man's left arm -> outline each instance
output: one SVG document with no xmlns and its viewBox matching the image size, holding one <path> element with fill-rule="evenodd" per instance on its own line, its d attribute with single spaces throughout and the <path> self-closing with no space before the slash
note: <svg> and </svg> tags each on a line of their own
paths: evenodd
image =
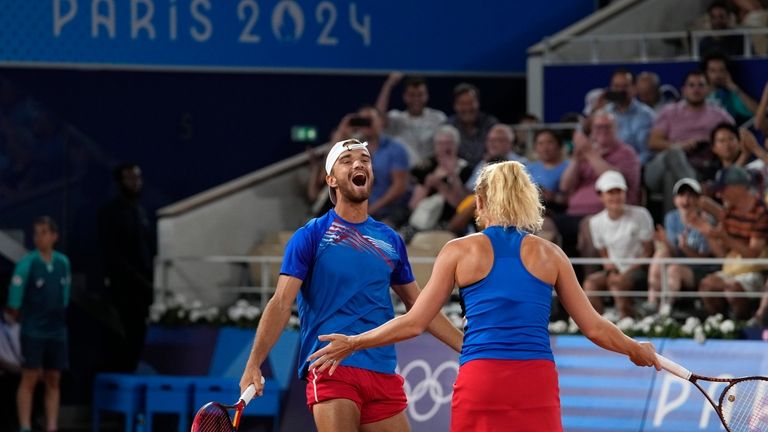
<svg viewBox="0 0 768 432">
<path fill-rule="evenodd" d="M 463 333 L 453 325 L 443 312 L 439 312 L 433 319 L 427 327 L 427 331 L 457 352 L 461 352 L 463 340 Z M 407 310 L 411 309 L 421 291 L 416 280 L 407 284 L 401 285 L 393 285 L 392 288 L 403 302 Z"/>
</svg>

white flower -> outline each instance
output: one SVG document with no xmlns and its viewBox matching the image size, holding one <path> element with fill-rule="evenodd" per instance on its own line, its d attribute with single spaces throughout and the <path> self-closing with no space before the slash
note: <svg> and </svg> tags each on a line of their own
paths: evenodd
<svg viewBox="0 0 768 432">
<path fill-rule="evenodd" d="M 235 306 L 235 307 L 244 308 L 242 309 L 246 308 L 250 305 L 248 301 L 244 299 L 240 299 L 236 301 Z"/>
<path fill-rule="evenodd" d="M 455 313 L 460 315 L 462 311 L 461 309 L 461 305 L 459 303 L 453 302 L 448 304 L 443 308 L 443 312 L 447 315 L 450 313 Z M 404 309 L 404 304 L 403 306 L 401 302 L 401 304 Z"/>
<path fill-rule="evenodd" d="M 177 306 L 185 305 L 187 301 L 186 297 L 182 294 L 178 293 L 177 294 L 176 293 L 172 299 L 172 300 L 175 304 Z"/>
<path fill-rule="evenodd" d="M 558 320 L 560 321 L 550 322 L 548 328 L 550 333 L 558 334 L 565 333 L 568 329 L 568 323 L 567 323 L 563 320 Z"/>
<path fill-rule="evenodd" d="M 202 311 L 195 309 L 197 310 L 192 310 L 189 315 L 189 319 L 192 323 L 196 323 L 201 320 L 204 316 L 204 314 Z"/>
<path fill-rule="evenodd" d="M 694 333 L 694 338 L 698 343 L 703 344 L 706 340 L 706 335 L 703 326 L 699 326 L 695 328 Z"/>
<path fill-rule="evenodd" d="M 219 315 L 219 309 L 216 307 L 211 307 L 204 311 L 205 316 L 207 320 L 212 321 L 216 319 Z"/>
<path fill-rule="evenodd" d="M 259 308 L 255 306 L 247 306 L 249 307 L 245 308 L 244 314 L 245 318 L 249 320 L 253 320 L 257 318 L 260 314 L 260 308 Z"/>
<path fill-rule="evenodd" d="M 242 308 L 236 307 L 230 307 L 227 313 L 230 320 L 234 321 L 238 321 L 243 315 L 244 311 Z"/>
<path fill-rule="evenodd" d="M 202 302 L 199 300 L 193 300 L 195 301 L 191 302 L 190 308 L 193 309 L 201 309 L 202 307 Z"/>
<path fill-rule="evenodd" d="M 735 331 L 735 325 L 733 321 L 731 320 L 724 320 L 720 325 L 720 331 L 725 334 L 729 334 Z"/>
<path fill-rule="evenodd" d="M 634 328 L 635 331 L 638 331 L 645 334 L 649 333 L 651 329 L 651 324 L 645 323 L 641 321 L 642 322 L 637 323 L 637 324 Z"/>
<path fill-rule="evenodd" d="M 690 327 L 692 329 L 701 324 L 701 322 L 698 317 L 691 316 L 687 318 L 684 326 L 686 327 Z"/>
<path fill-rule="evenodd" d="M 456 313 L 449 313 L 451 314 L 447 315 L 450 321 L 454 326 L 455 327 L 460 329 L 463 328 L 464 323 L 464 319 L 463 318 L 460 314 Z"/>
<path fill-rule="evenodd" d="M 620 318 L 618 314 L 612 309 L 608 309 L 603 313 L 603 317 L 609 321 L 613 323 L 617 323 L 618 322 Z"/>
<path fill-rule="evenodd" d="M 658 324 L 656 324 L 653 329 L 654 329 L 654 333 L 658 334 L 662 333 L 664 328 L 662 325 Z"/>
<path fill-rule="evenodd" d="M 620 320 L 616 323 L 617 327 L 624 332 L 632 329 L 635 325 L 635 320 L 631 317 L 625 317 Z"/>
<path fill-rule="evenodd" d="M 574 320 L 572 319 L 574 318 L 569 318 L 567 332 L 570 334 L 574 334 L 578 332 L 579 330 L 578 326 Z"/>
<path fill-rule="evenodd" d="M 292 315 L 290 318 L 288 323 L 291 327 L 298 328 L 300 324 L 300 320 L 299 320 L 298 316 Z"/>
<path fill-rule="evenodd" d="M 644 317 L 640 322 L 641 326 L 646 326 L 649 328 L 656 321 L 656 317 L 651 315 Z"/>
</svg>

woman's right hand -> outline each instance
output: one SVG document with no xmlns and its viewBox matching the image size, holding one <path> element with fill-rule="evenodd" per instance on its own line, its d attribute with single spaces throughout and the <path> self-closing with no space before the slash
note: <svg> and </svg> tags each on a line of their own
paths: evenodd
<svg viewBox="0 0 768 432">
<path fill-rule="evenodd" d="M 654 345 L 650 342 L 635 342 L 635 346 L 628 355 L 630 359 L 635 365 L 643 367 L 652 366 L 659 372 L 662 368 L 656 356 L 656 351 Z"/>
</svg>

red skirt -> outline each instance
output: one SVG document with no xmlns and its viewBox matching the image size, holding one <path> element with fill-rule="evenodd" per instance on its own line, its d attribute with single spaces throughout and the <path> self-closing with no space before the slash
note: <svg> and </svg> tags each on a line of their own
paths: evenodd
<svg viewBox="0 0 768 432">
<path fill-rule="evenodd" d="M 472 360 L 460 367 L 453 394 L 451 410 L 451 432 L 513 432 L 562 432 L 558 379 L 554 362 L 547 360 Z"/>
</svg>

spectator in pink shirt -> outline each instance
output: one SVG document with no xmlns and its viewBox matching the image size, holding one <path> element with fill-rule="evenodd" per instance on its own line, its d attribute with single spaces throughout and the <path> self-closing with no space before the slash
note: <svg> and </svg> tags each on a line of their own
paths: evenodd
<svg viewBox="0 0 768 432">
<path fill-rule="evenodd" d="M 583 256 L 594 256 L 594 251 L 589 238 L 588 226 L 584 220 L 586 216 L 595 214 L 603 210 L 604 206 L 595 188 L 596 179 L 605 171 L 612 170 L 620 172 L 626 180 L 627 186 L 626 201 L 630 204 L 638 204 L 640 196 L 640 163 L 634 148 L 619 140 L 615 118 L 612 114 L 601 110 L 592 115 L 589 137 L 580 131 L 574 133 L 574 146 L 571 162 L 562 175 L 560 182 L 560 190 L 569 196 L 566 214 L 558 216 L 555 221 L 563 241 L 564 250 L 571 249 L 569 255 L 577 251 Z M 578 251 L 572 249 L 578 241 Z"/>
<path fill-rule="evenodd" d="M 659 112 L 650 135 L 649 142 L 650 149 L 659 153 L 645 168 L 645 183 L 651 193 L 664 193 L 664 210 L 669 211 L 674 208 L 672 200 L 672 186 L 681 178 L 695 178 L 701 181 L 713 178 L 717 170 L 716 159 L 712 152 L 712 144 L 709 139 L 710 133 L 717 124 L 725 122 L 734 125 L 734 119 L 721 108 L 705 103 L 710 90 L 705 74 L 701 71 L 691 71 L 686 76 L 682 90 L 683 98 L 680 102 L 668 105 Z"/>
</svg>

